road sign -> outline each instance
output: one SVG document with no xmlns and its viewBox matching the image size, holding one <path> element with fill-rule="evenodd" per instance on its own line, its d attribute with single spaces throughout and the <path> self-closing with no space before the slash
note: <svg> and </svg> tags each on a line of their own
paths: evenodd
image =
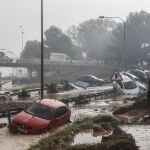
<svg viewBox="0 0 150 150">
<path fill-rule="evenodd" d="M 123 80 L 118 70 L 116 69 L 115 69 L 111 77 L 111 80 L 114 81 L 119 81 Z"/>
</svg>

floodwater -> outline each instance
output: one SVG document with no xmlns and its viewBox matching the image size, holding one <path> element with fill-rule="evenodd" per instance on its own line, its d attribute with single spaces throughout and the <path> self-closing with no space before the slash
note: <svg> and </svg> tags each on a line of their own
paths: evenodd
<svg viewBox="0 0 150 150">
<path fill-rule="evenodd" d="M 20 150 L 24 150 L 30 147 L 30 145 L 32 145 L 38 142 L 39 140 L 45 136 L 46 136 L 46 134 L 40 135 L 32 135 L 14 134 L 10 134 L 7 127 L 5 127 L 0 129 L 0 150 L 13 150 L 11 149 Z M 88 104 L 84 105 L 79 105 L 75 107 L 71 104 L 70 105 L 71 113 L 72 111 L 71 120 L 73 121 L 78 118 L 80 117 L 90 116 L 94 116 L 101 113 L 107 114 L 105 113 L 109 112 L 109 106 L 105 101 L 99 100 L 95 100 L 97 101 L 92 101 Z M 7 123 L 7 119 L 6 118 L 2 118 L 1 117 L 0 122 L 5 123 L 3 122 Z M 111 101 L 111 99 L 106 100 L 109 101 Z M 90 139 L 90 135 L 86 135 L 89 137 Z"/>
<path fill-rule="evenodd" d="M 89 131 L 87 132 L 83 132 L 79 133 L 76 135 L 75 136 L 72 143 L 71 144 L 71 145 L 84 144 L 90 144 L 101 143 L 102 138 L 102 134 L 100 134 L 96 136 L 93 135 L 93 131 Z"/>
<path fill-rule="evenodd" d="M 69 106 L 71 110 L 71 120 L 73 121 L 79 118 L 81 118 L 87 116 L 94 116 L 100 114 L 111 114 L 111 110 L 114 104 L 115 105 L 125 105 L 125 104 L 119 101 L 112 101 L 112 99 L 99 100 L 95 100 L 93 99 L 92 101 L 86 104 L 78 105 L 74 105 L 74 103 L 69 104 Z M 5 127 L 0 129 L 0 150 L 13 150 L 11 149 L 20 150 L 24 150 L 30 147 L 30 145 L 32 145 L 36 143 L 42 138 L 48 134 L 38 135 L 32 135 L 14 134 L 10 134 L 7 127 Z M 2 118 L 1 120 L 0 118 L 0 122 L 7 122 L 7 120 L 6 118 Z M 38 98 L 37 92 L 35 92 L 33 97 L 37 96 Z"/>
<path fill-rule="evenodd" d="M 150 150 L 150 125 L 129 125 L 131 126 L 124 125 L 126 126 L 121 126 L 122 129 L 126 132 L 132 134 L 132 135 L 134 138 L 136 142 L 137 146 L 139 146 L 140 150 Z"/>
<path fill-rule="evenodd" d="M 5 128 L 0 129 L 0 150 L 13 150 L 11 149 L 18 150 L 25 150 L 29 148 L 30 146 L 31 145 L 36 144 L 39 140 L 40 139 L 46 136 L 46 134 L 40 135 L 30 135 L 16 134 L 12 134 L 9 132 L 7 127 L 3 127 Z"/>
</svg>

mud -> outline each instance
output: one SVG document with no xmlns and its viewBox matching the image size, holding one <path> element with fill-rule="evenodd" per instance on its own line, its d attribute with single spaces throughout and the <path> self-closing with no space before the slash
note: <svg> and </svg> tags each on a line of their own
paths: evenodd
<svg viewBox="0 0 150 150">
<path fill-rule="evenodd" d="M 95 100 L 93 98 L 93 100 L 86 104 L 82 105 L 75 105 L 74 103 L 70 103 L 69 106 L 72 112 L 71 119 L 73 121 L 81 117 L 90 116 L 94 116 L 98 114 L 112 114 L 113 107 L 116 105 L 121 106 L 126 105 L 129 103 L 124 104 L 123 101 L 112 101 L 112 99 L 99 100 L 101 99 Z M 42 137 L 47 135 L 48 134 L 38 135 L 31 135 L 13 134 L 15 135 L 10 134 L 7 127 L 3 127 L 5 128 L 0 129 L 0 150 L 2 149 L 5 150 L 13 150 L 11 149 L 20 150 L 24 150 L 30 147 L 30 145 L 37 143 Z M 28 99 L 24 102 L 30 102 L 39 97 L 39 96 L 38 92 L 33 92 L 33 95 L 31 95 L 31 99 Z M 75 91 L 71 91 L 66 95 L 70 95 L 72 92 L 72 95 L 81 93 L 82 91 L 79 92 Z M 5 123 L 3 122 L 7 122 L 7 118 L 2 118 L 4 119 L 0 119 L 0 122 Z M 52 94 L 54 95 L 51 95 L 51 98 L 58 98 L 56 94 Z M 64 93 L 62 94 L 60 94 L 62 99 L 62 96 L 66 96 Z M 93 88 L 91 92 L 95 92 L 93 90 Z M 12 100 L 15 101 L 17 100 Z M 65 93 L 67 93 L 66 91 Z M 32 98 L 33 96 L 33 100 Z M 23 99 L 22 101 L 24 101 Z M 5 107 L 6 109 L 6 106 Z"/>
<path fill-rule="evenodd" d="M 0 150 L 13 150 L 11 149 L 20 150 L 25 150 L 29 148 L 30 146 L 31 145 L 37 143 L 39 140 L 40 139 L 46 136 L 46 134 L 40 135 L 30 135 L 16 134 L 12 134 L 9 132 L 7 127 L 3 127 L 5 128 L 0 129 Z"/>
</svg>

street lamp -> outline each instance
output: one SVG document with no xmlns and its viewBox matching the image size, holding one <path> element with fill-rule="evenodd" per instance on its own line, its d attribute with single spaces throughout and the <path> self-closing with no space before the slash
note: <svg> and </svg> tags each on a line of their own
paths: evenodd
<svg viewBox="0 0 150 150">
<path fill-rule="evenodd" d="M 123 66 L 125 67 L 125 56 L 126 50 L 125 39 L 126 41 L 125 36 L 126 38 L 125 33 L 125 23 L 123 19 L 119 17 L 109 17 L 103 16 L 99 16 L 100 19 L 108 18 L 109 19 L 116 19 L 114 18 L 121 20 L 123 24 L 123 34 L 124 32 L 123 37 L 123 45 L 124 53 L 123 51 L 122 62 Z"/>
<path fill-rule="evenodd" d="M 20 25 L 22 37 L 22 52 L 23 50 L 23 33 L 24 35 L 23 27 L 24 26 Z"/>
<path fill-rule="evenodd" d="M 43 81 L 44 72 L 42 71 L 44 71 L 43 67 L 44 69 L 43 62 L 43 0 L 41 0 L 41 99 L 43 99 L 43 95 L 44 91 L 43 92 L 44 86 L 44 79 Z"/>
</svg>

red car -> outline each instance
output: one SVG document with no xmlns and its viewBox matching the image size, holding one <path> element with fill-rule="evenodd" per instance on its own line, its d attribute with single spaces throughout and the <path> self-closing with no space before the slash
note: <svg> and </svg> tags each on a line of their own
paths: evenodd
<svg viewBox="0 0 150 150">
<path fill-rule="evenodd" d="M 35 134 L 45 132 L 51 129 L 62 125 L 70 121 L 70 117 L 71 113 L 69 109 L 65 106 L 65 104 L 59 101 L 48 99 L 44 99 L 33 103 L 30 107 L 14 116 L 14 117 L 11 122 L 10 127 L 10 131 L 19 131 L 23 133 L 30 134 Z"/>
</svg>

